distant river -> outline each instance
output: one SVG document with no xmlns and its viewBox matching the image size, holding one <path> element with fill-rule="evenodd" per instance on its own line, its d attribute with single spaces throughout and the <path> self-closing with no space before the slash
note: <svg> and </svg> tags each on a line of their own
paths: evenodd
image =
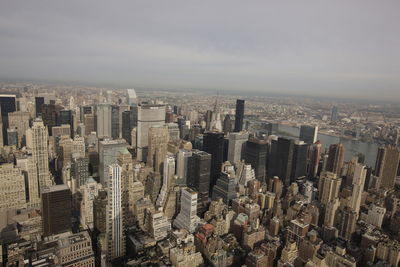
<svg viewBox="0 0 400 267">
<path fill-rule="evenodd" d="M 355 141 L 350 139 L 337 137 L 319 133 L 317 138 L 321 143 L 324 148 L 328 148 L 332 144 L 342 143 L 345 148 L 345 161 L 349 161 L 354 154 L 362 153 L 365 157 L 365 164 L 369 166 L 374 167 L 375 165 L 376 157 L 379 145 L 375 143 L 370 143 L 359 141 Z M 298 138 L 300 129 L 296 127 L 288 125 L 278 124 L 278 131 L 272 133 L 280 136 L 290 138 Z"/>
</svg>

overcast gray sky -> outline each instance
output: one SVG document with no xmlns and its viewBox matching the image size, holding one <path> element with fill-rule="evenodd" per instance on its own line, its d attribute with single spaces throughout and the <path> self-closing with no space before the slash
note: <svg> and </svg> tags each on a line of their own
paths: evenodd
<svg viewBox="0 0 400 267">
<path fill-rule="evenodd" d="M 360 96 L 367 98 L 393 99 L 400 96 L 400 0 L 350 0 L 236 1 L 188 1 L 151 1 L 5 1 L 0 1 L 0 78 L 25 79 L 113 84 L 122 87 L 199 88 L 263 91 L 334 96 Z"/>
</svg>

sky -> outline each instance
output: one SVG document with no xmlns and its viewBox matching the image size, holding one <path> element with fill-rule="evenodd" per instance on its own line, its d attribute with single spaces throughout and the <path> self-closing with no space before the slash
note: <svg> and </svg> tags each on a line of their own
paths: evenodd
<svg viewBox="0 0 400 267">
<path fill-rule="evenodd" d="M 39 1 L 5 0 L 0 2 L 0 79 L 85 83 L 115 87 L 170 88 L 182 89 L 186 88 L 267 92 L 290 94 L 387 100 L 400 99 L 400 0 L 334 0 L 237 1 L 233 0 L 169 1 L 107 1 L 99 0 Z"/>
</svg>

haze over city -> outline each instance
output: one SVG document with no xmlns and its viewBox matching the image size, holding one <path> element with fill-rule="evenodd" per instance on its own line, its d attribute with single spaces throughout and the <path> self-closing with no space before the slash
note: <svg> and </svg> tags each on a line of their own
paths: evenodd
<svg viewBox="0 0 400 267">
<path fill-rule="evenodd" d="M 243 1 L 167 1 L 163 2 L 147 1 L 119 1 L 115 2 L 99 1 L 27 1 L 1 1 L 0 6 L 0 78 L 4 80 L 61 82 L 95 85 L 114 88 L 128 87 L 183 89 L 187 88 L 262 92 L 364 99 L 391 100 L 400 96 L 400 56 L 399 1 L 352 1 L 255 1 L 250 3 Z"/>
</svg>

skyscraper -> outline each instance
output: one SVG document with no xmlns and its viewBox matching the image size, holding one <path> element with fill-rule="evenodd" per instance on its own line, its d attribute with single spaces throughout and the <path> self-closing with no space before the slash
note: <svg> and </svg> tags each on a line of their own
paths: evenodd
<svg viewBox="0 0 400 267">
<path fill-rule="evenodd" d="M 131 135 L 132 129 L 136 127 L 137 125 L 137 113 L 138 109 L 137 106 L 133 106 L 135 107 L 131 107 L 130 110 L 124 111 L 122 113 L 122 138 L 124 138 L 127 142 L 127 143 L 131 144 Z"/>
<path fill-rule="evenodd" d="M 331 201 L 332 201 L 338 197 L 341 183 L 341 178 L 338 178 L 336 174 L 331 172 L 322 172 L 320 176 L 319 182 L 318 185 L 319 199 L 322 204 L 326 205 Z"/>
<path fill-rule="evenodd" d="M 100 138 L 108 137 L 112 137 L 111 124 L 111 105 L 109 104 L 98 104 L 96 108 L 97 124 L 97 136 Z"/>
<path fill-rule="evenodd" d="M 238 132 L 242 131 L 243 127 L 244 109 L 245 104 L 245 100 L 243 100 L 237 99 L 236 103 L 236 107 L 235 122 L 234 132 Z"/>
<path fill-rule="evenodd" d="M 318 127 L 319 126 L 315 126 L 301 125 L 299 139 L 307 144 L 312 144 L 316 142 L 317 141 Z"/>
<path fill-rule="evenodd" d="M 246 142 L 245 154 L 244 158 L 245 162 L 251 164 L 251 165 L 255 172 L 256 179 L 260 181 L 265 181 L 265 176 L 266 172 L 265 168 L 266 166 L 267 152 L 267 145 L 266 141 L 258 139 L 252 138 Z"/>
<path fill-rule="evenodd" d="M 230 133 L 228 136 L 229 141 L 228 144 L 228 161 L 232 163 L 233 164 L 238 162 L 241 161 L 244 156 L 244 154 L 246 146 L 246 142 L 248 141 L 249 135 L 247 132 L 238 132 L 236 133 Z"/>
<path fill-rule="evenodd" d="M 62 108 L 59 106 L 54 105 L 56 104 L 43 104 L 42 107 L 42 119 L 45 127 L 47 125 L 49 137 L 50 136 L 52 135 L 52 129 L 53 127 L 58 125 L 58 120 L 59 112 Z"/>
<path fill-rule="evenodd" d="M 44 103 L 44 97 L 37 96 L 36 98 L 35 96 L 35 114 L 36 118 L 41 117 L 42 115 L 42 106 Z"/>
<path fill-rule="evenodd" d="M 198 208 L 200 212 L 203 211 L 208 201 L 209 192 L 210 184 L 210 178 L 211 158 L 212 158 L 211 154 L 198 150 L 192 150 L 192 155 L 189 159 L 188 164 L 188 177 L 187 184 L 198 192 Z"/>
<path fill-rule="evenodd" d="M 331 144 L 329 148 L 329 153 L 328 160 L 326 168 L 327 171 L 335 173 L 340 177 L 344 161 L 344 146 L 341 144 Z"/>
<path fill-rule="evenodd" d="M 8 163 L 0 165 L 0 211 L 7 211 L 15 209 L 21 209 L 26 208 L 26 201 L 25 180 L 20 168 L 15 166 L 11 163 Z"/>
<path fill-rule="evenodd" d="M 3 139 L 3 144 L 7 144 L 7 129 L 9 128 L 8 113 L 10 113 L 16 111 L 16 95 L 11 95 L 1 94 L 0 97 L 0 103 L 1 117 L 2 123 L 3 129 L 2 127 Z"/>
<path fill-rule="evenodd" d="M 177 155 L 177 169 L 176 174 L 177 172 L 177 177 L 176 184 L 179 185 L 187 185 L 188 169 L 189 162 L 189 158 L 192 157 L 192 150 L 180 149 Z"/>
<path fill-rule="evenodd" d="M 26 144 L 26 130 L 29 129 L 29 119 L 30 115 L 29 112 L 17 111 L 16 112 L 12 112 L 8 114 L 9 120 L 9 128 L 14 129 L 16 129 L 18 134 L 18 143 L 20 147 L 21 147 Z"/>
<path fill-rule="evenodd" d="M 276 146 L 271 151 L 270 158 L 274 159 L 273 164 L 270 163 L 268 172 L 270 178 L 277 176 L 283 181 L 285 186 L 289 186 L 291 182 L 291 177 L 293 158 L 294 144 L 294 140 L 290 139 L 284 138 L 279 137 L 277 141 L 274 145 Z"/>
<path fill-rule="evenodd" d="M 218 198 L 222 198 L 225 203 L 225 204 L 230 205 L 232 199 L 236 198 L 236 178 L 234 172 L 230 173 L 226 172 L 221 172 L 220 177 L 217 181 L 216 185 L 213 187 L 212 198 L 213 200 L 217 200 Z"/>
<path fill-rule="evenodd" d="M 232 121 L 229 114 L 227 114 L 224 119 L 223 126 L 223 130 L 224 134 L 226 134 L 232 131 Z"/>
<path fill-rule="evenodd" d="M 120 137 L 120 133 L 119 116 L 120 115 L 119 106 L 115 105 L 112 105 L 111 108 L 111 136 L 113 139 L 117 139 Z"/>
<path fill-rule="evenodd" d="M 107 258 L 109 262 L 114 260 L 125 255 L 125 236 L 124 229 L 125 231 L 124 211 L 122 205 L 122 191 L 121 187 L 122 183 L 121 178 L 121 167 L 117 164 L 110 164 L 108 174 L 108 192 L 107 196 L 106 217 L 106 242 Z"/>
<path fill-rule="evenodd" d="M 181 191 L 181 203 L 180 207 L 181 207 L 180 211 L 178 215 L 174 221 L 174 226 L 178 228 L 183 228 L 192 233 L 196 230 L 196 226 L 200 219 L 197 215 L 197 201 L 198 193 L 189 188 L 183 188 Z"/>
<path fill-rule="evenodd" d="M 398 168 L 399 167 L 400 153 L 396 147 L 392 146 L 387 146 L 379 148 L 375 168 L 375 174 L 379 177 L 380 181 L 380 187 L 387 189 L 393 189 Z"/>
<path fill-rule="evenodd" d="M 212 192 L 212 189 L 220 175 L 221 171 L 221 167 L 223 162 L 224 136 L 223 132 L 206 132 L 203 137 L 203 150 L 206 152 L 211 154 L 211 165 L 210 186 L 209 191 Z"/>
<path fill-rule="evenodd" d="M 318 141 L 308 147 L 308 176 L 312 178 L 317 176 L 318 172 L 318 168 L 321 156 L 321 148 L 322 146 L 320 142 Z"/>
<path fill-rule="evenodd" d="M 167 154 L 167 147 L 169 139 L 169 135 L 168 128 L 164 126 L 160 127 L 151 127 L 148 132 L 148 144 L 147 165 L 153 168 L 153 170 L 157 172 L 162 173 L 163 168 L 163 164 L 165 157 Z"/>
<path fill-rule="evenodd" d="M 109 172 L 109 170 L 108 166 L 117 162 L 117 161 L 119 154 L 125 150 L 127 145 L 124 139 L 118 139 L 116 140 L 108 140 L 100 141 L 99 144 L 99 163 L 100 161 L 99 172 L 100 182 L 105 188 L 109 185 L 108 184 L 107 180 L 109 176 L 108 170 Z"/>
<path fill-rule="evenodd" d="M 33 127 L 27 130 L 27 146 L 33 149 L 32 150 L 33 158 L 36 164 L 39 184 L 39 187 L 48 186 L 52 185 L 52 181 L 50 177 L 49 167 L 48 152 L 48 132 L 47 127 L 45 127 L 42 120 L 38 119 L 33 122 Z"/>
<path fill-rule="evenodd" d="M 70 130 L 71 136 L 72 138 L 74 135 L 74 131 L 72 110 L 60 110 L 59 112 L 58 121 L 58 125 L 68 125 L 70 126 Z"/>
<path fill-rule="evenodd" d="M 44 236 L 48 236 L 65 232 L 71 231 L 71 203 L 72 201 L 71 192 L 68 186 L 64 184 L 60 185 L 56 185 L 48 187 L 44 187 L 41 194 L 42 202 L 42 209 L 43 231 Z"/>
<path fill-rule="evenodd" d="M 294 144 L 291 175 L 291 182 L 295 182 L 297 178 L 304 177 L 307 175 L 307 160 L 308 144 L 307 144 L 302 141 L 300 141 L 296 140 Z"/>
<path fill-rule="evenodd" d="M 337 106 L 333 106 L 331 112 L 331 121 L 334 122 L 338 120 L 338 110 Z"/>
<path fill-rule="evenodd" d="M 140 161 L 146 161 L 147 157 L 148 147 L 148 134 L 150 127 L 161 126 L 165 123 L 165 110 L 166 108 L 164 104 L 157 104 L 141 103 L 138 107 L 138 115 L 137 138 L 137 159 Z"/>
</svg>

